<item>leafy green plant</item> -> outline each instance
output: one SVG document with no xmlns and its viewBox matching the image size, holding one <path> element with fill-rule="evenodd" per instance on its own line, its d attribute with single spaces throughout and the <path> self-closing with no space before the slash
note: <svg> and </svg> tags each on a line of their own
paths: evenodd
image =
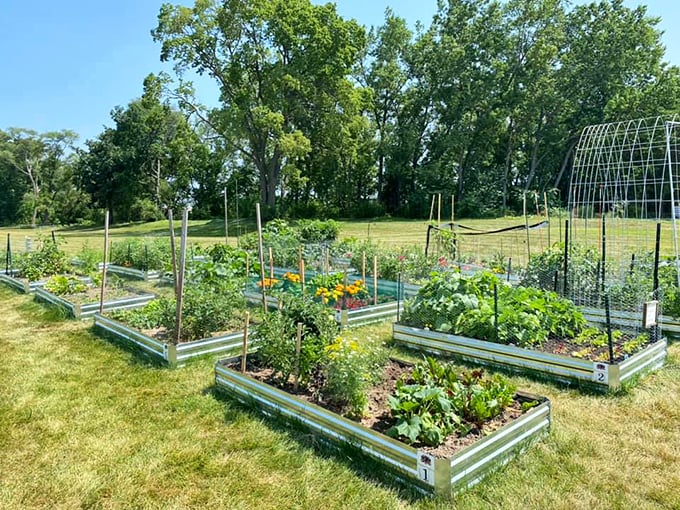
<svg viewBox="0 0 680 510">
<path fill-rule="evenodd" d="M 50 293 L 60 296 L 85 292 L 88 287 L 84 282 L 74 276 L 60 275 L 54 275 L 49 278 L 44 287 Z"/>
<path fill-rule="evenodd" d="M 39 239 L 38 249 L 27 254 L 20 259 L 18 264 L 19 272 L 19 276 L 27 279 L 31 281 L 35 281 L 41 278 L 69 271 L 69 265 L 66 254 L 58 248 L 57 244 L 51 240 Z"/>
<path fill-rule="evenodd" d="M 357 338 L 340 335 L 332 343 L 325 348 L 327 358 L 324 369 L 324 382 L 321 391 L 323 398 L 345 410 L 348 416 L 358 418 L 364 415 L 368 401 L 367 396 L 368 389 L 379 381 L 387 358 L 386 350 L 381 346 L 369 341 L 360 344 Z"/>
<path fill-rule="evenodd" d="M 294 297 L 290 296 L 284 303 L 282 309 L 266 314 L 262 323 L 254 328 L 254 337 L 258 343 L 257 356 L 263 365 L 271 367 L 281 384 L 285 384 L 292 373 L 292 367 L 297 365 L 299 372 L 299 381 L 304 386 L 308 385 L 313 377 L 323 365 L 326 358 L 325 348 L 331 343 L 338 331 L 338 327 L 331 314 L 323 305 L 313 302 L 310 298 Z M 296 359 L 297 323 L 302 323 L 302 337 L 299 363 Z"/>
<path fill-rule="evenodd" d="M 481 429 L 484 423 L 502 413 L 514 400 L 516 389 L 507 379 L 499 375 L 485 377 L 483 370 L 475 370 L 459 373 L 453 366 L 441 364 L 431 357 L 415 366 L 412 373 L 412 384 L 398 383 L 395 393 L 389 400 L 392 414 L 397 420 L 396 424 L 387 431 L 390 436 L 404 438 L 408 443 L 421 442 L 428 445 L 440 445 L 450 433 L 456 432 L 463 437 L 474 427 Z"/>
<path fill-rule="evenodd" d="M 144 270 L 154 270 L 165 271 L 170 267 L 172 257 L 169 239 L 163 238 L 150 238 L 146 239 L 130 239 L 123 241 L 113 243 L 110 252 L 110 260 L 112 264 Z"/>
</svg>

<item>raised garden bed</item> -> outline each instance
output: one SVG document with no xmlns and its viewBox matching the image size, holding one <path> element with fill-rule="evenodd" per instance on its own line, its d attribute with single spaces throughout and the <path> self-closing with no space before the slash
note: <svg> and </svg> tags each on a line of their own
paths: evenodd
<svg viewBox="0 0 680 510">
<path fill-rule="evenodd" d="M 0 276 L 0 282 L 1 282 L 19 292 L 27 294 L 35 292 L 36 289 L 45 285 L 46 279 L 35 281 L 30 281 L 26 279 L 2 273 Z"/>
<path fill-rule="evenodd" d="M 557 354 L 486 341 L 398 324 L 393 324 L 393 337 L 396 343 L 417 350 L 443 355 L 454 356 L 467 361 L 539 374 L 551 380 L 568 383 L 579 383 L 605 391 L 617 388 L 634 377 L 659 368 L 663 365 L 667 356 L 667 343 L 664 339 L 655 342 L 624 360 L 613 364 L 601 361 L 593 361 Z"/>
<path fill-rule="evenodd" d="M 210 355 L 229 356 L 241 352 L 244 332 L 242 331 L 176 344 L 156 339 L 118 321 L 95 312 L 94 317 L 94 328 L 105 332 L 117 341 L 142 350 L 146 354 L 158 361 L 162 361 L 173 367 L 184 365 L 189 359 L 201 356 Z M 255 349 L 251 345 L 249 349 Z"/>
<path fill-rule="evenodd" d="M 530 443 L 548 432 L 550 425 L 550 402 L 545 398 L 519 393 L 514 396 L 517 402 L 531 402 L 537 404 L 527 411 L 486 434 L 481 433 L 479 439 L 451 453 L 443 453 L 432 448 L 411 446 L 372 428 L 344 417 L 330 410 L 233 369 L 241 359 L 237 357 L 218 362 L 215 367 L 215 380 L 217 387 L 231 397 L 268 415 L 279 416 L 289 421 L 298 423 L 333 444 L 349 447 L 379 462 L 399 480 L 424 492 L 449 496 L 477 483 L 488 473 L 498 468 L 525 449 Z"/>
<path fill-rule="evenodd" d="M 84 300 L 77 295 L 71 296 L 59 296 L 50 292 L 42 287 L 37 287 L 34 292 L 35 298 L 40 301 L 46 302 L 61 308 L 67 312 L 70 316 L 76 319 L 81 319 L 92 317 L 95 313 L 99 311 L 100 306 L 99 302 L 90 301 Z M 156 297 L 153 294 L 137 293 L 130 291 L 127 296 L 118 298 L 110 298 L 102 304 L 105 311 L 135 308 L 143 306 Z"/>
<path fill-rule="evenodd" d="M 147 281 L 160 279 L 163 275 L 163 271 L 151 270 L 144 270 L 131 267 L 127 267 L 114 264 L 107 264 L 107 271 L 118 275 Z M 103 265 L 101 262 L 99 265 L 101 270 Z"/>
</svg>

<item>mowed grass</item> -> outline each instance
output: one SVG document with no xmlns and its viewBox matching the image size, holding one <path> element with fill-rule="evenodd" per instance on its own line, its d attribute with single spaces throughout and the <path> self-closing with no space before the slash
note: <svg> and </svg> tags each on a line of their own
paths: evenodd
<svg viewBox="0 0 680 510">
<path fill-rule="evenodd" d="M 319 447 L 317 437 L 262 417 L 213 392 L 212 362 L 203 359 L 177 370 L 168 370 L 145 362 L 135 354 L 93 335 L 88 322 L 61 321 L 30 298 L 0 288 L 0 458 L 0 508 L 114 508 L 335 509 L 455 508 L 466 509 L 597 509 L 601 508 L 680 509 L 680 347 L 672 344 L 667 367 L 643 379 L 638 386 L 621 396 L 589 395 L 516 376 L 512 379 L 521 389 L 548 396 L 554 405 L 552 434 L 512 463 L 454 501 L 424 498 L 392 486 L 377 467 Z M 368 334 L 389 340 L 389 324 L 356 331 L 359 336 Z"/>
<path fill-rule="evenodd" d="M 467 228 L 457 228 L 458 237 L 457 246 L 459 258 L 467 262 L 485 263 L 494 258 L 508 264 L 510 258 L 513 269 L 526 265 L 529 254 L 538 254 L 553 244 L 565 239 L 565 216 L 552 216 L 546 227 L 521 231 L 524 224 L 535 225 L 545 220 L 544 216 L 533 215 L 528 217 L 508 217 L 492 219 L 457 219 L 456 223 Z M 385 218 L 376 220 L 340 221 L 340 238 L 369 239 L 386 247 L 417 246 L 424 250 L 429 224 L 424 220 L 406 220 Z M 103 251 L 104 231 L 102 227 L 83 228 L 71 227 L 62 228 L 42 227 L 35 228 L 0 228 L 0 251 L 4 252 L 7 233 L 11 236 L 13 253 L 25 251 L 27 236 L 35 244 L 37 237 L 50 237 L 53 230 L 63 241 L 62 249 L 75 256 L 84 246 Z M 656 223 L 652 221 L 608 219 L 605 228 L 608 258 L 629 261 L 632 254 L 650 253 L 654 251 Z M 115 225 L 110 230 L 111 242 L 118 242 L 133 238 L 156 237 L 167 237 L 169 233 L 168 221 Z M 224 221 L 219 219 L 206 220 L 190 220 L 188 231 L 190 244 L 208 246 L 225 240 Z M 602 224 L 599 218 L 573 220 L 571 229 L 571 242 L 588 245 L 600 252 L 602 243 Z M 662 257 L 674 254 L 671 220 L 662 220 L 660 249 Z M 255 230 L 254 221 L 242 221 L 229 224 L 229 245 L 237 246 L 238 236 Z M 474 235 L 474 231 L 491 232 L 518 226 L 519 229 L 485 235 Z M 432 252 L 451 257 L 432 240 L 430 248 Z M 175 220 L 175 234 L 180 235 L 180 223 Z"/>
</svg>

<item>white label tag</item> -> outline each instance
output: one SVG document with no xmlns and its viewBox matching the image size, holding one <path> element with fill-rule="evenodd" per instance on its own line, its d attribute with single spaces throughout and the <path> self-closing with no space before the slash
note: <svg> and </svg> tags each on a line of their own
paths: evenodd
<svg viewBox="0 0 680 510">
<path fill-rule="evenodd" d="M 604 363 L 595 362 L 593 366 L 593 373 L 592 380 L 598 383 L 606 385 L 608 384 L 608 365 Z"/>
<path fill-rule="evenodd" d="M 428 454 L 418 451 L 418 457 L 417 466 L 418 476 L 420 480 L 430 485 L 434 485 L 434 478 L 435 458 Z"/>
</svg>

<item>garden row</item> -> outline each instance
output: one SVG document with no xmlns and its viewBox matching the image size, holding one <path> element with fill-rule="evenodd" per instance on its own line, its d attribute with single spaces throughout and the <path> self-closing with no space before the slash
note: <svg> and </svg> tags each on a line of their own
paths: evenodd
<svg viewBox="0 0 680 510">
<path fill-rule="evenodd" d="M 557 381 L 592 385 L 601 389 L 615 388 L 664 363 L 667 344 L 651 320 L 644 326 L 637 312 L 620 312 L 601 317 L 592 309 L 588 314 L 552 291 L 511 285 L 491 272 L 469 276 L 445 266 L 421 279 L 422 286 L 406 286 L 398 274 L 395 282 L 366 277 L 365 255 L 358 270 L 334 273 L 327 250 L 317 271 L 306 270 L 299 249 L 288 270 L 273 267 L 273 249 L 268 268 L 260 267 L 247 252 L 218 244 L 187 266 L 187 286 L 178 315 L 177 298 L 172 290 L 137 309 L 94 314 L 95 328 L 116 340 L 131 345 L 172 365 L 181 365 L 192 357 L 208 355 L 227 357 L 215 365 L 215 383 L 232 397 L 263 411 L 299 422 L 330 442 L 356 449 L 384 464 L 392 474 L 424 491 L 451 494 L 475 483 L 488 471 L 497 467 L 550 429 L 550 403 L 546 398 L 519 393 L 503 376 L 488 377 L 479 369 L 461 373 L 431 357 L 414 366 L 388 357 L 388 351 L 374 340 L 356 337 L 358 330 L 340 330 L 339 325 L 350 325 L 349 314 L 371 308 L 374 316 L 380 306 L 390 309 L 380 318 L 399 319 L 393 326 L 395 342 L 428 353 L 451 355 L 474 363 L 529 371 Z M 71 288 L 91 284 L 76 278 L 64 276 L 51 280 L 50 287 L 58 283 L 73 295 L 81 291 Z M 345 251 L 344 262 L 355 255 Z"/>
</svg>

